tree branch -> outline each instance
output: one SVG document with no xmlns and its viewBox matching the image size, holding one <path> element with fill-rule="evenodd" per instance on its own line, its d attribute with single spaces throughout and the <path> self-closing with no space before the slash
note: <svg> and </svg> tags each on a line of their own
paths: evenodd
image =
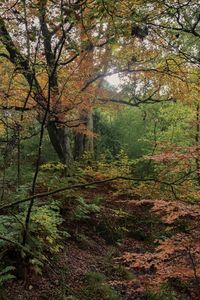
<svg viewBox="0 0 200 300">
<path fill-rule="evenodd" d="M 37 198 L 38 199 L 53 195 L 67 190 L 83 188 L 94 185 L 98 184 L 102 184 L 115 181 L 118 180 L 122 180 L 140 182 L 154 182 L 158 183 L 163 184 L 170 187 L 175 185 L 174 183 L 170 183 L 168 182 L 162 181 L 152 178 L 147 179 L 131 178 L 123 176 L 118 176 L 116 177 L 115 177 L 99 181 L 96 181 L 84 184 L 79 184 L 65 187 L 48 192 L 36 194 L 21 200 L 16 201 L 6 205 L 0 207 L 0 211 L 10 208 L 19 204 L 21 204 L 32 200 Z"/>
</svg>

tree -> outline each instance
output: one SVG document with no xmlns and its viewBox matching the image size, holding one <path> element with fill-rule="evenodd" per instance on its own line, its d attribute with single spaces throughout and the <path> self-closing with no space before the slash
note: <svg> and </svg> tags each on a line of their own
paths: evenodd
<svg viewBox="0 0 200 300">
<path fill-rule="evenodd" d="M 79 106 L 84 105 L 87 111 L 87 103 L 91 103 L 91 99 L 94 99 L 95 90 L 89 87 L 93 80 L 94 74 L 98 74 L 101 69 L 101 64 L 104 57 L 105 49 L 113 36 L 113 30 L 107 31 L 107 27 L 109 22 L 107 10 L 103 3 L 86 1 L 65 1 L 61 0 L 56 3 L 53 1 L 42 0 L 40 1 L 4 1 L 1 5 L 0 32 L 1 36 L 0 40 L 5 49 L 2 49 L 1 56 L 10 61 L 15 67 L 18 74 L 22 74 L 26 80 L 26 84 L 27 96 L 23 105 L 23 110 L 31 98 L 35 101 L 38 114 L 37 119 L 46 126 L 48 131 L 51 142 L 61 161 L 70 168 L 72 161 L 72 152 L 69 140 L 69 132 L 68 128 L 76 126 L 85 121 L 78 118 L 75 109 Z M 89 66 L 91 53 L 94 56 L 95 62 L 94 66 Z M 82 70 L 81 74 L 78 72 Z"/>
<path fill-rule="evenodd" d="M 60 159 L 69 169 L 73 159 L 69 138 L 69 127 L 76 127 L 81 123 L 83 128 L 85 123 L 92 125 L 91 108 L 96 97 L 102 101 L 102 96 L 99 92 L 100 83 L 95 85 L 97 81 L 101 82 L 102 78 L 113 73 L 140 74 L 145 77 L 148 72 L 152 74 L 165 72 L 164 67 L 156 69 L 156 63 L 149 65 L 149 59 L 156 55 L 154 49 L 143 51 L 138 39 L 142 40 L 148 36 L 148 30 L 143 24 L 146 11 L 142 7 L 144 1 L 127 1 L 123 3 L 119 1 L 85 1 L 54 1 L 40 0 L 36 1 L 24 0 L 15 2 L 11 0 L 2 2 L 0 23 L 1 43 L 4 47 L 1 51 L 1 56 L 9 61 L 15 66 L 17 74 L 22 74 L 26 80 L 25 86 L 27 95 L 23 102 L 23 110 L 33 98 L 35 103 L 39 121 L 44 123 L 47 128 L 51 142 Z M 92 147 L 92 139 L 88 143 L 86 135 L 77 134 L 77 145 L 81 143 L 77 148 L 76 152 L 83 148 L 84 139 L 88 149 Z M 133 96 L 134 105 L 146 102 L 157 101 L 153 97 L 154 91 L 141 100 Z M 123 102 L 108 95 L 106 101 L 130 104 L 129 100 Z M 77 111 L 80 112 L 80 119 Z M 144 58 L 145 54 L 149 58 Z"/>
</svg>

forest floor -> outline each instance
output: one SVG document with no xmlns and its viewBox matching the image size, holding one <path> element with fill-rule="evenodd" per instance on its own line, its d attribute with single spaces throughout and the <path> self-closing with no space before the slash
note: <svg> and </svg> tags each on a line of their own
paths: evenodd
<svg viewBox="0 0 200 300">
<path fill-rule="evenodd" d="M 200 284 L 199 280 L 200 270 L 200 206 L 181 201 L 152 200 L 136 199 L 136 197 L 117 192 L 116 183 L 106 183 L 106 184 L 93 186 L 89 188 L 83 188 L 76 192 L 76 196 L 84 198 L 86 203 L 90 204 L 94 199 L 100 208 L 98 212 L 91 212 L 79 219 L 71 221 L 69 215 L 74 206 L 74 195 L 68 196 L 61 209 L 62 216 L 64 221 L 60 229 L 67 230 L 71 236 L 62 242 L 62 251 L 53 255 L 47 252 L 48 261 L 43 270 L 41 275 L 30 270 L 24 281 L 19 279 L 6 283 L 4 299 L 13 300 L 76 300 L 96 300 L 100 299 L 111 300 L 157 299 L 161 300 L 172 299 L 200 299 Z M 55 195 L 55 199 L 60 198 Z"/>
</svg>

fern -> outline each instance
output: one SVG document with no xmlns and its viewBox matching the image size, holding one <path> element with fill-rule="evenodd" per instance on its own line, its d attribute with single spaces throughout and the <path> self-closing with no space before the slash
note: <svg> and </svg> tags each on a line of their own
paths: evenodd
<svg viewBox="0 0 200 300">
<path fill-rule="evenodd" d="M 89 218 L 89 214 L 94 213 L 96 213 L 100 211 L 100 207 L 97 205 L 93 203 L 87 204 L 84 199 L 85 198 L 80 197 L 78 200 L 78 205 L 75 210 L 74 213 L 74 218 L 77 220 L 87 219 Z"/>
<path fill-rule="evenodd" d="M 43 260 L 44 256 L 43 254 L 46 250 L 52 253 L 58 252 L 62 247 L 60 241 L 63 236 L 67 237 L 70 235 L 65 231 L 59 231 L 59 227 L 63 221 L 60 215 L 59 207 L 53 201 L 51 204 L 45 205 L 38 207 L 34 207 L 31 217 L 26 247 L 32 254 L 29 263 L 36 268 L 37 273 L 41 273 L 41 270 L 43 266 L 39 260 Z M 20 244 L 22 240 L 22 236 L 23 232 L 26 213 L 26 204 L 21 207 L 22 212 L 16 216 L 6 216 L 4 215 L 0 216 L 0 235 L 5 238 Z M 28 256 L 20 247 L 19 249 L 13 248 L 13 244 L 3 240 L 0 240 L 0 250 L 5 252 L 9 250 L 18 250 L 22 257 Z M 8 274 L 5 274 L 7 279 Z"/>
<path fill-rule="evenodd" d="M 8 266 L 4 268 L 0 273 L 0 287 L 2 287 L 4 283 L 11 280 L 15 278 L 15 277 L 11 272 L 15 270 L 16 269 L 12 266 Z"/>
<path fill-rule="evenodd" d="M 15 240 L 19 241 L 21 236 L 22 228 L 22 223 L 18 221 L 16 217 L 14 216 L 9 216 L 1 215 L 0 218 L 0 235 L 5 237 L 11 240 Z M 7 244 L 7 242 L 3 240 L 0 240 L 0 248 L 5 247 Z"/>
</svg>

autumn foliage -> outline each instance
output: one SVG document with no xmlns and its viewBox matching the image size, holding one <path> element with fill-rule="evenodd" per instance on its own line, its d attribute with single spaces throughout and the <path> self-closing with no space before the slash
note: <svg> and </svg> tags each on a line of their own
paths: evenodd
<svg viewBox="0 0 200 300">
<path fill-rule="evenodd" d="M 154 214 L 159 216 L 164 228 L 160 227 L 160 239 L 155 239 L 151 248 L 144 252 L 138 249 L 136 245 L 132 247 L 137 251 L 129 251 L 124 253 L 117 261 L 126 265 L 137 277 L 131 281 L 127 281 L 123 283 L 128 290 L 130 295 L 136 293 L 140 294 L 150 289 L 158 292 L 164 283 L 170 284 L 177 292 L 189 295 L 193 299 L 199 299 L 200 259 L 199 226 L 200 214 L 200 209 L 198 205 L 192 205 L 182 202 L 177 201 L 151 200 L 143 200 L 141 201 L 128 201 L 129 209 L 134 212 L 140 207 L 144 210 L 149 209 Z M 115 286 L 119 283 L 114 282 Z"/>
</svg>

